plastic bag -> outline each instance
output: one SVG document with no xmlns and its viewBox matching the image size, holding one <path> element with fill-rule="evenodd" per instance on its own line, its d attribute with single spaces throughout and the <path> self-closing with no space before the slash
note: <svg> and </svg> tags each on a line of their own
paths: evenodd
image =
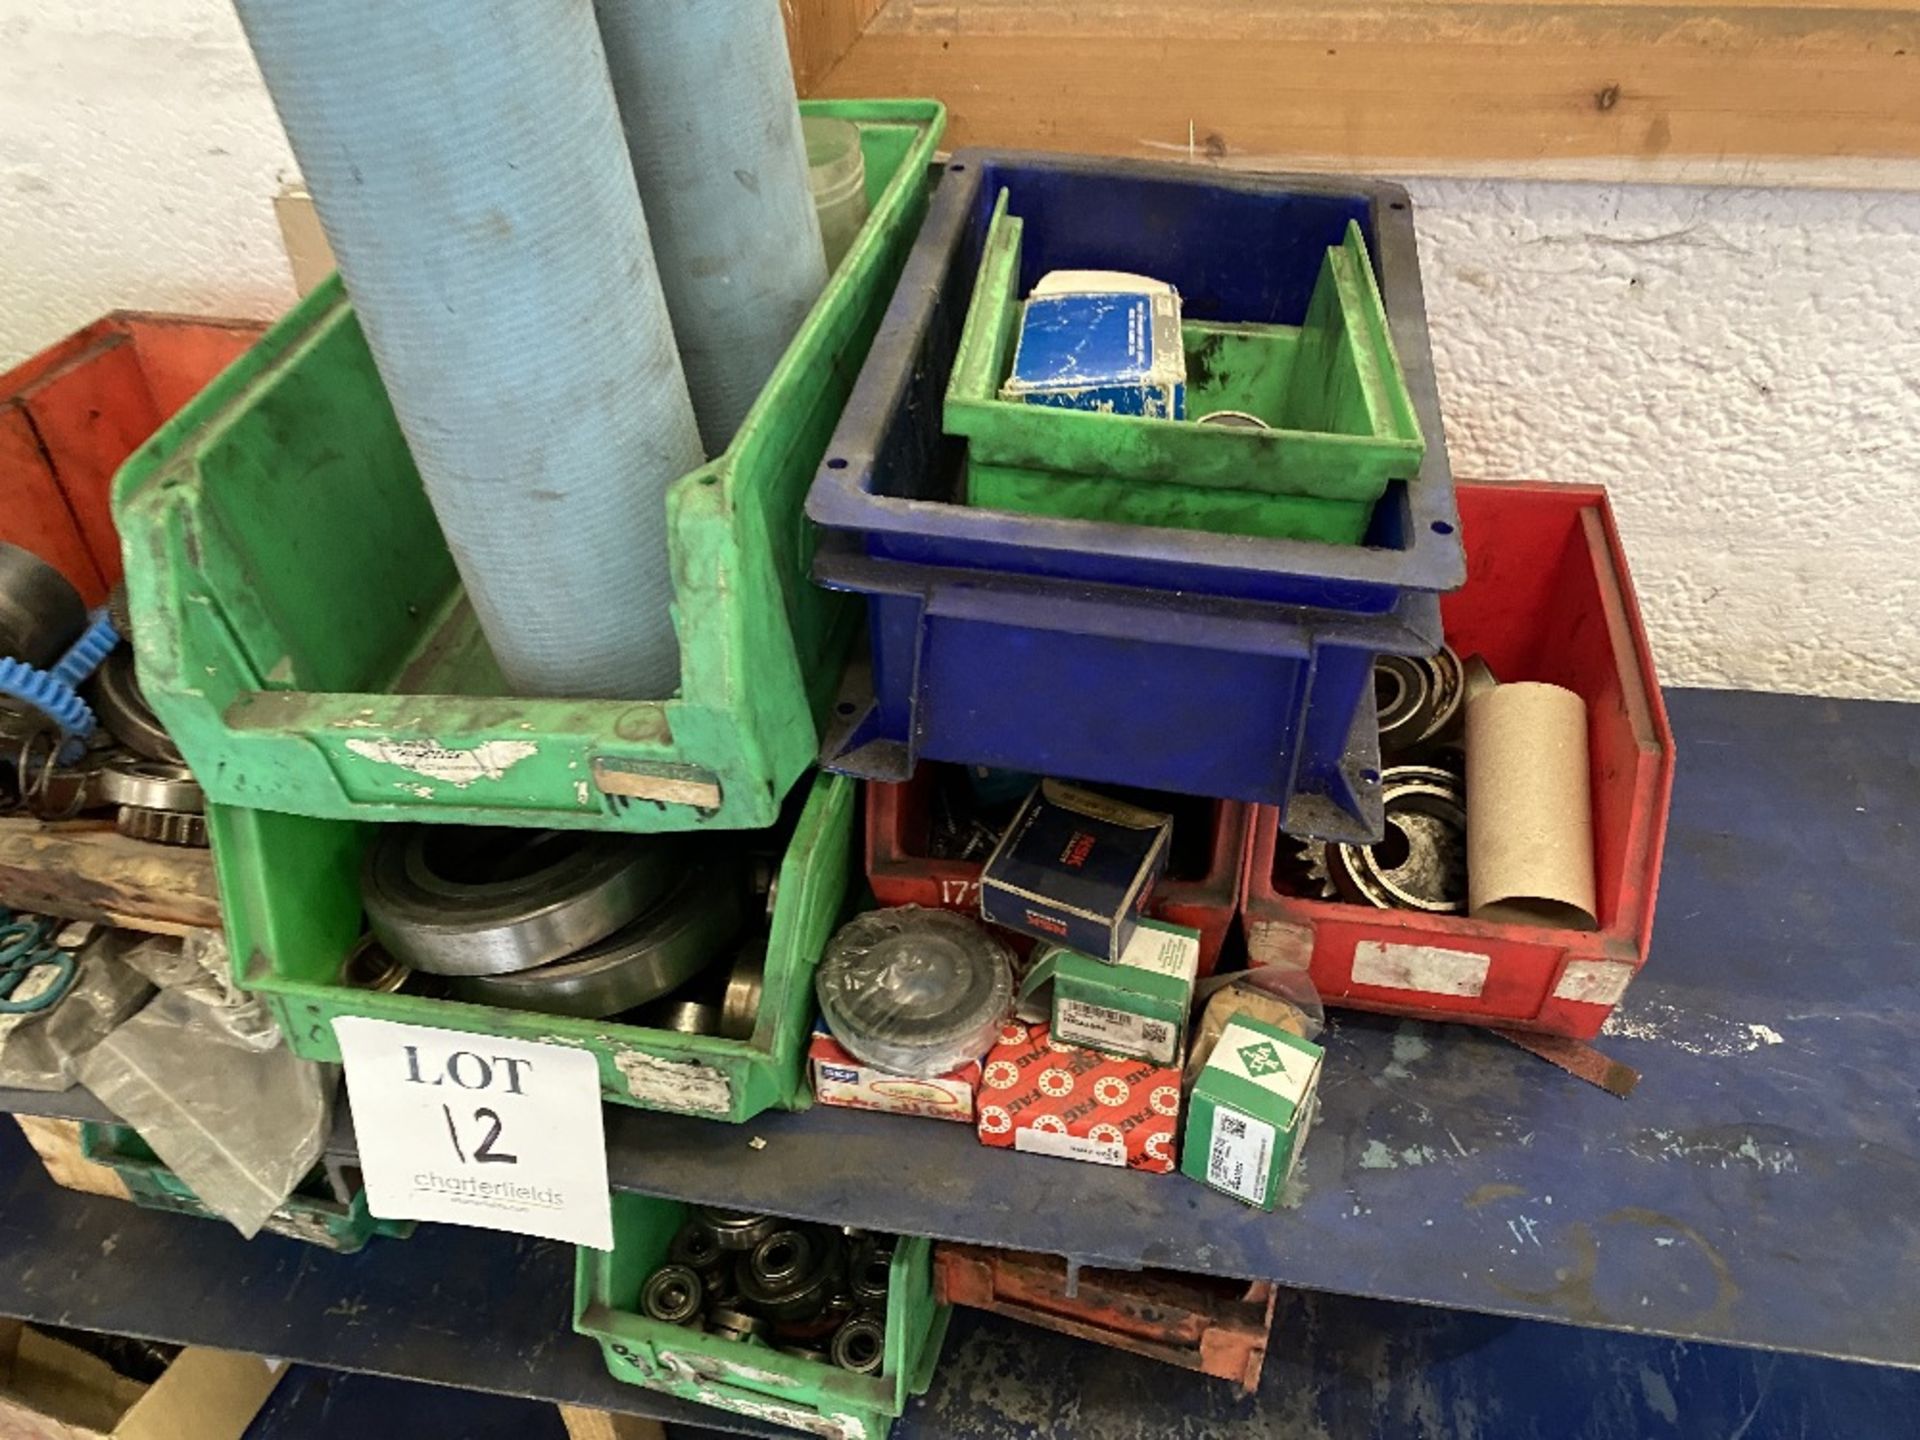
<svg viewBox="0 0 1920 1440">
<path fill-rule="evenodd" d="M 0 1017 L 0 1087 L 57 1092 L 69 1088 L 77 1079 L 80 1059 L 148 1001 L 154 988 L 133 961 L 139 952 L 178 947 L 177 941 L 103 928 L 83 937 L 75 949 L 76 973 L 68 993 L 46 1011 Z"/>
<path fill-rule="evenodd" d="M 1013 998 L 1012 953 L 977 921 L 955 912 L 908 906 L 867 912 L 847 924 L 830 941 L 816 974 L 816 990 L 827 1027 L 839 1044 L 857 1059 L 893 1074 L 928 1078 L 943 1075 L 979 1057 L 988 1049 L 1010 1010 Z"/>
<path fill-rule="evenodd" d="M 80 1080 L 139 1135 L 200 1199 L 251 1238 L 315 1167 L 331 1125 L 331 1103 L 338 1070 L 297 1058 L 282 1045 L 263 1006 L 249 997 L 234 998 L 218 967 L 218 950 L 205 944 L 191 949 L 197 974 L 174 973 L 185 982 L 165 991 L 88 1053 L 80 1064 Z"/>
<path fill-rule="evenodd" d="M 1192 1034 L 1183 1082 L 1192 1085 L 1232 1017 L 1244 1013 L 1312 1041 L 1324 1030 L 1324 1006 L 1306 971 L 1282 966 L 1266 966 L 1210 977 L 1196 986 L 1196 1002 L 1203 1007 L 1200 1022 Z"/>
</svg>

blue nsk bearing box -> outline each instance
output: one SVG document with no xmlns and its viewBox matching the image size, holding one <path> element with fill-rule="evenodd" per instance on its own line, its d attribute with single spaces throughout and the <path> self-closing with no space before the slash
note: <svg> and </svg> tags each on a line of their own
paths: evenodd
<svg viewBox="0 0 1920 1440">
<path fill-rule="evenodd" d="M 1105 271 L 1055 271 L 1041 278 L 1025 303 L 1012 371 L 999 392 L 1001 400 L 1126 415 L 1179 419 L 1185 416 L 1185 368 L 1179 296 L 1170 284 L 1129 273 Z"/>
<path fill-rule="evenodd" d="M 980 885 L 981 915 L 987 921 L 1111 963 L 1119 960 L 1132 936 L 1142 908 L 1166 865 L 1172 825 L 1171 817 L 1055 780 L 1043 780 L 1024 802 L 983 869 Z"/>
</svg>

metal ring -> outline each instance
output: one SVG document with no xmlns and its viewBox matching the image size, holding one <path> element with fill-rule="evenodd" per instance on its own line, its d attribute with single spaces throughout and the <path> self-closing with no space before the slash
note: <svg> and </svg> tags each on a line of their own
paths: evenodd
<svg viewBox="0 0 1920 1440">
<path fill-rule="evenodd" d="M 103 767 L 99 774 L 98 793 L 103 801 L 116 805 L 186 814 L 198 814 L 204 810 L 204 796 L 200 786 L 184 765 L 143 758 L 119 760 Z"/>
<path fill-rule="evenodd" d="M 1343 896 L 1352 902 L 1438 914 L 1462 914 L 1466 907 L 1465 801 L 1461 780 L 1448 770 L 1427 766 L 1399 766 L 1382 773 L 1382 795 L 1388 835 L 1371 846 L 1340 844 L 1329 847 L 1328 864 L 1332 881 Z"/>
<path fill-rule="evenodd" d="M 670 1264 L 655 1271 L 645 1283 L 641 1296 L 642 1310 L 650 1318 L 666 1324 L 683 1325 L 699 1316 L 705 1288 L 698 1274 L 684 1265 Z"/>
<path fill-rule="evenodd" d="M 371 928 L 393 955 L 423 971 L 457 976 L 498 976 L 547 964 L 607 938 L 659 899 L 680 875 L 678 846 L 658 840 L 580 832 L 402 825 L 385 829 L 362 865 L 362 890 Z"/>
<path fill-rule="evenodd" d="M 339 979 L 341 984 L 354 988 L 380 993 L 399 993 L 415 972 L 388 952 L 376 937 L 369 934 L 361 937 L 343 961 Z"/>
<path fill-rule="evenodd" d="M 885 1352 L 885 1322 L 879 1317 L 868 1314 L 857 1314 L 847 1320 L 834 1335 L 829 1351 L 834 1365 L 855 1373 L 878 1374 L 882 1368 Z"/>
<path fill-rule="evenodd" d="M 642 1026 L 681 1034 L 713 1036 L 718 1034 L 720 1021 L 718 1008 L 712 1002 L 695 1000 L 667 1000 L 650 1009 L 641 1019 Z"/>
<path fill-rule="evenodd" d="M 101 725 L 124 746 L 147 759 L 182 764 L 184 757 L 152 710 L 139 683 L 133 651 L 123 644 L 110 653 L 89 682 L 85 692 Z"/>
<path fill-rule="evenodd" d="M 769 1328 L 768 1322 L 762 1318 L 731 1307 L 719 1307 L 709 1311 L 707 1318 L 711 1332 L 725 1338 L 741 1341 L 745 1341 L 765 1335 Z"/>
<path fill-rule="evenodd" d="M 762 998 L 767 947 L 766 938 L 762 937 L 743 947 L 736 956 L 728 980 L 719 1019 L 718 1034 L 723 1038 L 742 1041 L 751 1040 L 758 1019 Z"/>
<path fill-rule="evenodd" d="M 1224 409 L 1211 412 L 1198 418 L 1196 424 L 1216 427 L 1265 430 L 1272 428 L 1258 416 L 1246 411 Z"/>
<path fill-rule="evenodd" d="M 685 878 L 673 892 L 612 935 L 568 957 L 508 974 L 464 975 L 452 983 L 456 998 L 514 1009 L 598 1019 L 614 1015 L 672 992 L 709 964 L 737 934 L 744 921 L 742 890 L 736 873 L 726 866 Z"/>
<path fill-rule="evenodd" d="M 119 833 L 134 839 L 154 843 L 184 847 L 205 848 L 209 845 L 207 822 L 203 814 L 159 810 L 133 806 L 121 806 L 116 813 L 115 826 Z"/>
<path fill-rule="evenodd" d="M 771 1216 L 704 1206 L 695 1208 L 694 1219 L 712 1232 L 721 1249 L 729 1251 L 750 1251 L 779 1226 L 780 1222 Z"/>
<path fill-rule="evenodd" d="M 891 1254 L 870 1246 L 856 1249 L 849 1268 L 849 1291 L 856 1301 L 869 1306 L 884 1306 L 888 1300 L 891 1274 Z"/>
<path fill-rule="evenodd" d="M 803 1274 L 787 1276 L 776 1284 L 763 1280 L 755 1263 L 762 1251 L 782 1237 L 769 1236 L 751 1255 L 740 1257 L 735 1273 L 743 1302 L 776 1323 L 806 1320 L 819 1315 L 826 1307 L 839 1259 L 839 1247 L 830 1240 L 817 1241 L 805 1247 L 810 1266 Z M 790 1232 L 798 1239 L 798 1232 Z"/>
<path fill-rule="evenodd" d="M 690 1221 L 681 1227 L 670 1244 L 669 1257 L 673 1262 L 703 1272 L 718 1266 L 723 1258 L 723 1253 L 711 1229 L 698 1223 Z"/>
<path fill-rule="evenodd" d="M 1454 738 L 1465 691 L 1462 664 L 1454 651 L 1443 645 L 1438 653 L 1425 657 L 1381 656 L 1376 660 L 1374 678 L 1381 754 L 1402 761 L 1413 760 Z"/>
<path fill-rule="evenodd" d="M 812 1270 L 815 1258 L 815 1246 L 806 1234 L 798 1230 L 781 1229 L 766 1237 L 751 1252 L 749 1262 L 755 1280 L 769 1289 L 777 1291 L 795 1286 Z"/>
</svg>

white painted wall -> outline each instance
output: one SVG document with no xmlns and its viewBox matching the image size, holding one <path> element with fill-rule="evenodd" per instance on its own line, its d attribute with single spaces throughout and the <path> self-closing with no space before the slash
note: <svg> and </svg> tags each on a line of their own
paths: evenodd
<svg viewBox="0 0 1920 1440">
<path fill-rule="evenodd" d="M 1612 487 L 1666 681 L 1920 699 L 1920 334 L 1920 195 L 1465 181 L 1419 181 L 1414 188 L 1454 468 L 1465 476 L 1601 481 Z M 269 198 L 295 168 L 226 0 L 143 0 L 136 6 L 46 6 L 43 0 L 0 0 L 0 366 L 119 305 L 267 317 L 293 296 Z"/>
</svg>

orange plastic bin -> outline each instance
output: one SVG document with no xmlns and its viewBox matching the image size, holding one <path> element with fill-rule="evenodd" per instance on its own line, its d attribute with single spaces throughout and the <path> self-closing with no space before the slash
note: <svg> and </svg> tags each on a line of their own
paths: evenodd
<svg viewBox="0 0 1920 1440">
<path fill-rule="evenodd" d="M 89 605 L 99 605 L 122 574 L 121 552 L 109 509 L 110 482 L 124 460 L 204 385 L 254 343 L 265 327 L 261 323 L 120 311 L 99 319 L 0 376 L 0 539 L 28 549 L 64 572 Z"/>
</svg>

